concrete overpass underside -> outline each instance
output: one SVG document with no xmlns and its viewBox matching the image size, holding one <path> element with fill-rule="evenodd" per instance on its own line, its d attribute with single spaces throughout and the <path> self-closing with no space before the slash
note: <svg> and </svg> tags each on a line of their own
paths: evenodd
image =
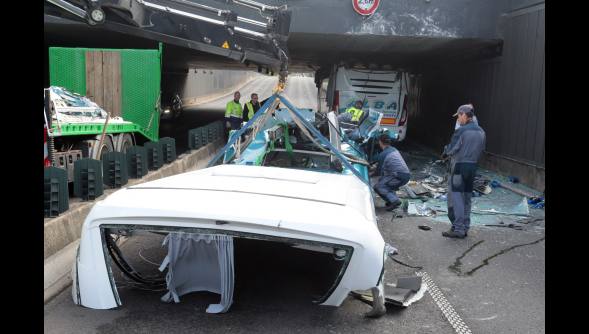
<svg viewBox="0 0 589 334">
<path fill-rule="evenodd" d="M 336 63 L 364 66 L 385 66 L 391 68 L 404 68 L 419 72 L 431 66 L 438 66 L 447 62 L 463 62 L 467 60 L 493 57 L 501 54 L 502 40 L 499 35 L 501 16 L 512 0 L 499 0 L 491 2 L 483 0 L 391 1 L 381 1 L 373 15 L 363 16 L 355 13 L 350 0 L 324 0 L 320 1 L 304 0 L 257 0 L 268 4 L 278 6 L 287 5 L 290 19 L 288 41 L 289 63 L 290 71 L 311 71 Z M 222 49 L 214 41 L 208 45 L 202 42 L 203 36 L 211 32 L 194 20 L 167 13 L 148 11 L 144 13 L 151 25 L 139 28 L 106 11 L 107 20 L 103 25 L 92 26 L 51 4 L 46 4 L 45 17 L 45 41 L 46 45 L 118 48 L 155 48 L 158 42 L 164 42 L 164 70 L 182 71 L 192 67 L 209 68 L 229 68 L 258 70 L 259 65 L 276 70 L 277 61 L 263 42 L 256 48 L 256 41 L 249 41 L 252 48 L 245 54 L 232 48 Z M 189 0 L 192 2 L 225 10 L 230 10 L 240 17 L 250 20 L 265 21 L 259 12 L 217 0 Z M 178 4 L 176 0 L 149 0 L 163 5 Z M 257 28 L 259 33 L 265 30 Z"/>
<path fill-rule="evenodd" d="M 313 71 L 330 64 L 339 63 L 366 67 L 381 66 L 388 68 L 404 68 L 419 72 L 436 65 L 493 57 L 501 54 L 502 40 L 496 39 L 439 37 L 378 35 L 362 34 L 329 34 L 292 32 L 288 38 L 289 62 L 290 72 Z M 79 22 L 45 14 L 45 45 L 51 46 L 114 48 L 156 48 L 160 37 L 146 34 L 135 28 L 125 28 L 125 32 L 121 32 L 120 25 L 113 25 L 117 28 L 93 27 Z M 170 41 L 164 43 L 164 69 L 171 71 L 184 71 L 190 68 L 229 68 L 259 70 L 256 65 L 241 62 L 228 56 L 210 53 L 202 50 L 198 50 Z"/>
</svg>

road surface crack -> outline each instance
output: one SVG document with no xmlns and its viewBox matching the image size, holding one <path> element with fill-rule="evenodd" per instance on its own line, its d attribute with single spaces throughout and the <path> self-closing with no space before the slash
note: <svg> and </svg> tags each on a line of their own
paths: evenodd
<svg viewBox="0 0 589 334">
<path fill-rule="evenodd" d="M 482 242 L 482 240 L 475 244 L 459 257 L 452 266 L 449 266 L 449 269 L 454 272 L 459 276 L 469 276 L 473 275 L 476 271 L 485 266 L 488 265 L 490 260 L 498 256 L 506 253 L 512 250 L 517 248 L 531 245 L 536 244 L 546 239 L 543 237 L 535 241 L 527 243 L 515 245 L 504 249 L 484 259 L 481 264 L 475 267 L 468 272 L 462 273 L 461 264 L 460 259 L 461 259 L 476 246 Z"/>
<path fill-rule="evenodd" d="M 478 245 L 484 242 L 484 240 L 480 240 L 465 251 L 461 256 L 457 257 L 453 265 L 449 266 L 449 270 L 455 273 L 459 276 L 463 276 L 461 267 L 462 265 L 461 259 L 463 258 Z"/>
</svg>

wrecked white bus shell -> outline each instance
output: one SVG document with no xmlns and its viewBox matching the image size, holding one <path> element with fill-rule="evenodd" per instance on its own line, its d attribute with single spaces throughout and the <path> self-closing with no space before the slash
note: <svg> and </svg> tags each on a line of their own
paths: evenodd
<svg viewBox="0 0 589 334">
<path fill-rule="evenodd" d="M 368 186 L 355 176 L 270 167 L 235 165 L 222 165 L 169 177 L 119 190 L 94 206 L 84 222 L 78 254 L 72 271 L 73 281 L 72 293 L 75 303 L 94 309 L 110 309 L 121 305 L 110 266 L 111 260 L 105 246 L 104 229 L 122 228 L 167 231 L 183 231 L 283 241 L 301 248 L 331 250 L 342 259 L 341 269 L 329 291 L 317 302 L 322 305 L 339 306 L 352 290 L 366 290 L 379 285 L 384 271 L 385 243 L 377 227 L 373 203 Z"/>
</svg>

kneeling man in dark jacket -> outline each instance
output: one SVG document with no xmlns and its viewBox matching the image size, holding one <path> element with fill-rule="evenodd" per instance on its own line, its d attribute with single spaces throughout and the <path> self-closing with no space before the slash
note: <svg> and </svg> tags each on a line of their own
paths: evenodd
<svg viewBox="0 0 589 334">
<path fill-rule="evenodd" d="M 401 204 L 401 200 L 396 195 L 396 191 L 402 186 L 408 183 L 411 175 L 409 169 L 399 151 L 395 148 L 391 146 L 391 138 L 386 134 L 379 136 L 379 146 L 383 151 L 375 157 L 378 164 L 377 169 L 377 173 L 380 177 L 378 181 L 374 186 L 375 192 L 385 200 L 387 212 L 395 209 Z"/>
</svg>

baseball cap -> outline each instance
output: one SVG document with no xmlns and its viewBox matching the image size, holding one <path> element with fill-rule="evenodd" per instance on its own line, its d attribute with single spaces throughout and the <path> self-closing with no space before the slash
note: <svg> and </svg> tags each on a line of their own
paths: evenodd
<svg viewBox="0 0 589 334">
<path fill-rule="evenodd" d="M 457 112 L 451 117 L 455 117 L 459 115 L 457 114 L 463 113 L 468 115 L 466 116 L 472 117 L 474 114 L 474 108 L 472 104 L 464 104 L 466 105 L 461 105 L 457 110 Z"/>
</svg>

